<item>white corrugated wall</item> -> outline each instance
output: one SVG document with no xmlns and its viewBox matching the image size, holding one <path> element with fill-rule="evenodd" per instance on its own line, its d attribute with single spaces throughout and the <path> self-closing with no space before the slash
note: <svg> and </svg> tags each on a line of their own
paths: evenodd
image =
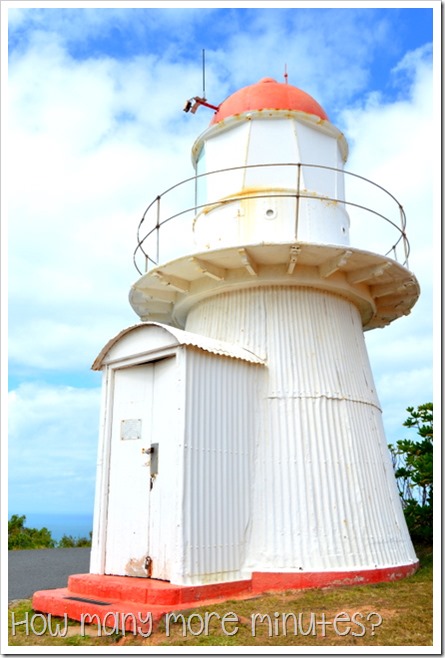
<svg viewBox="0 0 445 658">
<path fill-rule="evenodd" d="M 186 409 L 184 451 L 183 530 L 184 552 L 184 584 L 227 581 L 241 579 L 250 575 L 243 571 L 250 534 L 250 522 L 252 511 L 253 475 L 252 466 L 255 444 L 256 390 L 260 386 L 263 367 L 236 359 L 210 355 L 188 348 L 187 353 Z"/>
<path fill-rule="evenodd" d="M 267 384 L 261 405 L 258 444 L 253 469 L 254 504 L 251 541 L 246 564 L 252 571 L 313 571 L 362 569 L 409 564 L 417 561 L 405 524 L 384 434 L 380 410 L 365 345 L 359 313 L 352 303 L 339 296 L 309 288 L 265 287 L 220 295 L 200 304 L 191 311 L 187 320 L 186 330 L 242 345 L 267 360 Z"/>
</svg>

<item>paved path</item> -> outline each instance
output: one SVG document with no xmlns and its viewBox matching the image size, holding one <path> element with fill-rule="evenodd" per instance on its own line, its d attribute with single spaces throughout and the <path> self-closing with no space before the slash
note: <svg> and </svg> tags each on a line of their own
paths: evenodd
<svg viewBox="0 0 445 658">
<path fill-rule="evenodd" d="M 89 572 L 90 548 L 63 548 L 58 549 L 45 549 L 8 551 L 8 600 L 30 598 L 37 590 L 67 587 L 68 575 Z"/>
</svg>

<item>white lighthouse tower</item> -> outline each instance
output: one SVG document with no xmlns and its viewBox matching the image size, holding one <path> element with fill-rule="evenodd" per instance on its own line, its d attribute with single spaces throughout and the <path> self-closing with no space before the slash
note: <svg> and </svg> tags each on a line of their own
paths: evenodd
<svg viewBox="0 0 445 658">
<path fill-rule="evenodd" d="M 142 321 L 122 331 L 106 345 L 93 366 L 104 373 L 103 403 L 91 569 L 88 585 L 76 592 L 91 592 L 96 578 L 116 577 L 144 584 L 163 581 L 181 589 L 232 584 L 231 593 L 396 579 L 414 572 L 417 562 L 402 511 L 384 433 L 380 407 L 365 345 L 364 330 L 382 327 L 410 311 L 420 293 L 417 281 L 408 268 L 404 213 L 397 201 L 380 187 L 343 171 L 349 149 L 344 137 L 313 98 L 296 87 L 265 78 L 230 95 L 215 111 L 208 128 L 191 148 L 196 175 L 155 198 L 140 224 L 135 259 L 142 275 L 131 288 L 130 303 Z M 393 234 L 381 251 L 365 248 L 353 222 L 365 216 L 364 228 L 372 239 L 389 226 Z M 345 195 L 345 178 L 359 179 L 365 193 L 352 200 Z M 386 198 L 385 213 L 366 201 Z"/>
</svg>

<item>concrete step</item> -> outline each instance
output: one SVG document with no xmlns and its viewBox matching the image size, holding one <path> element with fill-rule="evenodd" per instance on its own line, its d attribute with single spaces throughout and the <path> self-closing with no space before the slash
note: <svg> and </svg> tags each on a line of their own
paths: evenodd
<svg viewBox="0 0 445 658">
<path fill-rule="evenodd" d="M 247 580 L 196 586 L 178 586 L 166 581 L 152 579 L 121 576 L 87 574 L 71 575 L 68 580 L 68 588 L 73 594 L 88 597 L 92 592 L 98 598 L 102 598 L 131 601 L 137 603 L 160 605 L 173 605 L 197 602 L 208 599 L 226 599 L 231 596 L 251 593 L 251 580 Z"/>
<path fill-rule="evenodd" d="M 251 580 L 196 586 L 177 586 L 167 582 L 148 579 L 88 574 L 77 574 L 69 577 L 67 588 L 37 591 L 33 596 L 32 605 L 35 611 L 61 617 L 66 617 L 82 622 L 123 629 L 132 632 L 146 633 L 156 626 L 166 613 L 183 611 L 197 607 L 206 607 L 222 601 L 240 599 L 253 598 L 259 594 L 252 591 Z"/>
</svg>

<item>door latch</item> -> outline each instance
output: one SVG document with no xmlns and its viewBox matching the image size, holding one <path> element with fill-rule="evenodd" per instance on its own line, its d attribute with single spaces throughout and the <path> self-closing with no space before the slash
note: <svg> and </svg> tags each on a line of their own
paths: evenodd
<svg viewBox="0 0 445 658">
<path fill-rule="evenodd" d="M 146 448 L 142 448 L 142 454 L 150 455 L 150 459 L 145 465 L 150 467 L 150 473 L 151 477 L 157 476 L 158 470 L 158 462 L 159 444 L 155 443 Z"/>
</svg>

